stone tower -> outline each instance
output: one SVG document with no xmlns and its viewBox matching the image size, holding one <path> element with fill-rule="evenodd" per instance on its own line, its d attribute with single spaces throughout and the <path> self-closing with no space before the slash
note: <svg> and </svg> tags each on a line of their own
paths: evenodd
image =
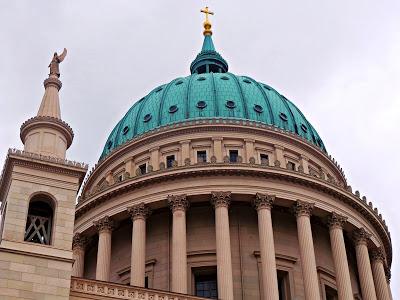
<svg viewBox="0 0 400 300">
<path fill-rule="evenodd" d="M 0 196 L 2 217 L 0 226 L 0 299 L 69 299 L 70 281 L 73 262 L 71 249 L 72 244 L 76 196 L 87 170 L 87 165 L 65 160 L 66 151 L 73 141 L 73 131 L 61 118 L 59 99 L 59 91 L 62 85 L 59 79 L 58 65 L 66 55 L 62 56 L 55 54 L 50 67 L 50 75 L 44 82 L 45 92 L 37 116 L 30 119 L 22 125 L 20 134 L 24 147 L 24 151 L 14 149 L 10 149 L 6 158 L 0 183 Z"/>
</svg>

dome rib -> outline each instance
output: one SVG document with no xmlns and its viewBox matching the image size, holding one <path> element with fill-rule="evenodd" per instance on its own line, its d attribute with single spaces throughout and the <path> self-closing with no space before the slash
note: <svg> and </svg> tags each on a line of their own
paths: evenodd
<svg viewBox="0 0 400 300">
<path fill-rule="evenodd" d="M 213 94 L 213 101 L 215 108 L 215 114 L 218 118 L 219 116 L 219 109 L 217 101 L 216 90 L 215 78 L 214 73 L 211 73 L 211 79 L 213 91 L 212 96 Z"/>
<path fill-rule="evenodd" d="M 239 92 L 240 98 L 241 101 L 243 106 L 245 118 L 248 119 L 249 117 L 248 109 L 247 105 L 247 101 L 244 100 L 244 97 L 242 89 L 240 84 L 239 81 L 236 76 L 229 72 L 225 73 L 229 75 L 234 81 L 236 85 Z"/>
<path fill-rule="evenodd" d="M 191 99 L 190 98 L 190 94 L 192 86 L 192 82 L 194 78 L 194 76 L 190 76 L 189 78 L 186 96 L 185 107 L 185 113 L 186 119 L 188 119 L 190 115 L 189 112 L 189 104 Z"/>
<path fill-rule="evenodd" d="M 134 128 L 134 136 L 137 135 L 138 131 L 138 127 L 139 117 L 141 115 L 144 105 L 145 104 L 152 93 L 152 92 L 150 93 L 140 100 L 139 99 L 140 106 L 138 111 L 136 115 L 135 123 Z"/>
<path fill-rule="evenodd" d="M 162 122 L 162 115 L 165 98 L 172 84 L 178 81 L 181 78 L 176 78 L 166 85 L 164 89 L 163 88 L 163 93 L 161 97 L 158 114 L 157 118 L 158 118 L 157 122 L 158 126 L 160 126 Z"/>
</svg>

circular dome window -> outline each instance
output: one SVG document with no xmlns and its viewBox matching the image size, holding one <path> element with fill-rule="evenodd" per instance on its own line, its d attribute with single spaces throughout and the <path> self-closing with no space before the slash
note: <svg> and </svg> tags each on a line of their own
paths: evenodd
<svg viewBox="0 0 400 300">
<path fill-rule="evenodd" d="M 175 85 L 180 85 L 184 82 L 181 80 L 180 80 L 176 82 Z"/>
<path fill-rule="evenodd" d="M 110 150 L 113 144 L 113 143 L 111 140 L 107 142 L 107 149 Z"/>
<path fill-rule="evenodd" d="M 178 109 L 177 105 L 173 105 L 169 107 L 169 113 L 175 113 Z"/>
<path fill-rule="evenodd" d="M 230 79 L 226 76 L 222 76 L 221 79 L 224 80 L 228 80 Z"/>
<path fill-rule="evenodd" d="M 129 126 L 125 126 L 123 129 L 122 133 L 124 134 L 122 135 L 126 135 L 129 131 Z"/>
<path fill-rule="evenodd" d="M 307 133 L 308 129 L 303 123 L 301 126 L 301 128 L 303 131 L 303 132 Z"/>
<path fill-rule="evenodd" d="M 282 112 L 279 114 L 279 117 L 284 121 L 288 121 L 288 118 L 286 114 Z"/>
<path fill-rule="evenodd" d="M 151 120 L 152 116 L 151 114 L 146 114 L 143 119 L 144 122 L 149 122 Z"/>
<path fill-rule="evenodd" d="M 225 105 L 226 105 L 227 108 L 232 109 L 236 107 L 236 105 L 234 101 L 232 100 L 227 100 Z"/>
<path fill-rule="evenodd" d="M 242 81 L 248 84 L 251 84 L 251 81 L 248 79 L 245 79 Z"/>
<path fill-rule="evenodd" d="M 261 105 L 255 104 L 253 108 L 257 113 L 262 113 L 263 111 L 263 107 Z"/>
<path fill-rule="evenodd" d="M 201 100 L 202 101 L 198 101 L 196 105 L 198 107 L 196 108 L 203 109 L 207 106 L 207 103 L 205 101 Z"/>
<path fill-rule="evenodd" d="M 200 77 L 196 80 L 199 81 L 203 81 L 207 79 L 204 77 Z"/>
</svg>

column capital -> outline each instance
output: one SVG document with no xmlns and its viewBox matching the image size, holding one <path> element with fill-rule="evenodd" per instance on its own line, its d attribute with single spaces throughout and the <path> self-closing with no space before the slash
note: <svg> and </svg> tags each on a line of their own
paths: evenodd
<svg viewBox="0 0 400 300">
<path fill-rule="evenodd" d="M 381 247 L 374 249 L 371 253 L 371 257 L 372 261 L 378 261 L 382 262 L 383 265 L 385 265 L 385 257 L 384 252 L 382 248 L 383 247 Z"/>
<path fill-rule="evenodd" d="M 293 211 L 296 217 L 305 216 L 310 217 L 312 213 L 312 211 L 314 207 L 314 203 L 307 202 L 299 200 L 297 200 L 295 204 L 293 206 Z"/>
<path fill-rule="evenodd" d="M 285 148 L 284 147 L 280 145 L 274 144 L 274 148 L 277 149 L 284 150 Z"/>
<path fill-rule="evenodd" d="M 150 147 L 149 152 L 157 151 L 161 148 L 158 146 L 156 146 L 151 148 Z"/>
<path fill-rule="evenodd" d="M 182 144 L 188 144 L 192 141 L 190 140 L 183 140 L 178 143 Z"/>
<path fill-rule="evenodd" d="M 143 202 L 138 204 L 127 208 L 129 214 L 130 214 L 132 221 L 134 221 L 138 219 L 145 219 L 150 216 L 151 212 L 150 208 L 144 203 Z"/>
<path fill-rule="evenodd" d="M 265 209 L 263 208 L 270 209 L 271 209 L 275 200 L 275 196 L 273 195 L 269 195 L 260 193 L 256 193 L 255 200 L 254 198 L 253 204 L 256 210 Z"/>
<path fill-rule="evenodd" d="M 88 243 L 89 239 L 84 235 L 78 232 L 76 233 L 75 233 L 73 237 L 72 247 L 73 251 L 75 249 L 80 249 L 84 250 L 85 248 Z"/>
<path fill-rule="evenodd" d="M 223 137 L 212 137 L 211 140 L 214 141 L 222 141 L 223 139 Z"/>
<path fill-rule="evenodd" d="M 391 272 L 390 268 L 386 265 L 384 265 L 385 276 L 388 283 L 389 285 L 391 278 Z"/>
<path fill-rule="evenodd" d="M 356 246 L 361 244 L 366 245 L 368 244 L 368 241 L 371 236 L 371 234 L 367 232 L 364 228 L 360 228 L 353 231 L 353 240 Z"/>
<path fill-rule="evenodd" d="M 339 214 L 332 212 L 330 216 L 328 218 L 328 225 L 330 230 L 333 229 L 340 228 L 338 229 L 343 229 L 343 227 L 347 221 L 348 218 Z"/>
<path fill-rule="evenodd" d="M 253 139 L 245 138 L 244 141 L 245 142 L 255 143 L 255 139 Z"/>
<path fill-rule="evenodd" d="M 215 208 L 220 207 L 226 207 L 228 208 L 231 202 L 231 192 L 217 191 L 219 192 L 211 192 L 211 202 L 212 204 Z"/>
<path fill-rule="evenodd" d="M 171 211 L 174 212 L 180 210 L 185 211 L 189 208 L 190 204 L 185 193 L 180 195 L 168 195 L 167 197 L 168 203 L 170 206 Z"/>
<path fill-rule="evenodd" d="M 107 216 L 104 217 L 94 222 L 94 225 L 97 229 L 99 233 L 105 231 L 111 231 L 114 229 L 115 225 L 115 224 L 111 217 Z"/>
</svg>

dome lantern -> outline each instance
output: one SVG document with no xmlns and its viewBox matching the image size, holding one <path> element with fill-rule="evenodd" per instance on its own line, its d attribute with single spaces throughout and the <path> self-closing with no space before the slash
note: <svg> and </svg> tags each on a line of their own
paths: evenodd
<svg viewBox="0 0 400 300">
<path fill-rule="evenodd" d="M 191 74 L 216 73 L 226 73 L 228 70 L 228 66 L 227 62 L 223 58 L 215 49 L 213 42 L 212 37 L 211 23 L 208 18 L 208 14 L 213 15 L 215 14 L 209 10 L 207 6 L 206 8 L 200 11 L 206 14 L 206 19 L 203 24 L 204 28 L 203 34 L 204 38 L 202 49 L 195 59 L 191 64 L 190 68 Z"/>
</svg>

